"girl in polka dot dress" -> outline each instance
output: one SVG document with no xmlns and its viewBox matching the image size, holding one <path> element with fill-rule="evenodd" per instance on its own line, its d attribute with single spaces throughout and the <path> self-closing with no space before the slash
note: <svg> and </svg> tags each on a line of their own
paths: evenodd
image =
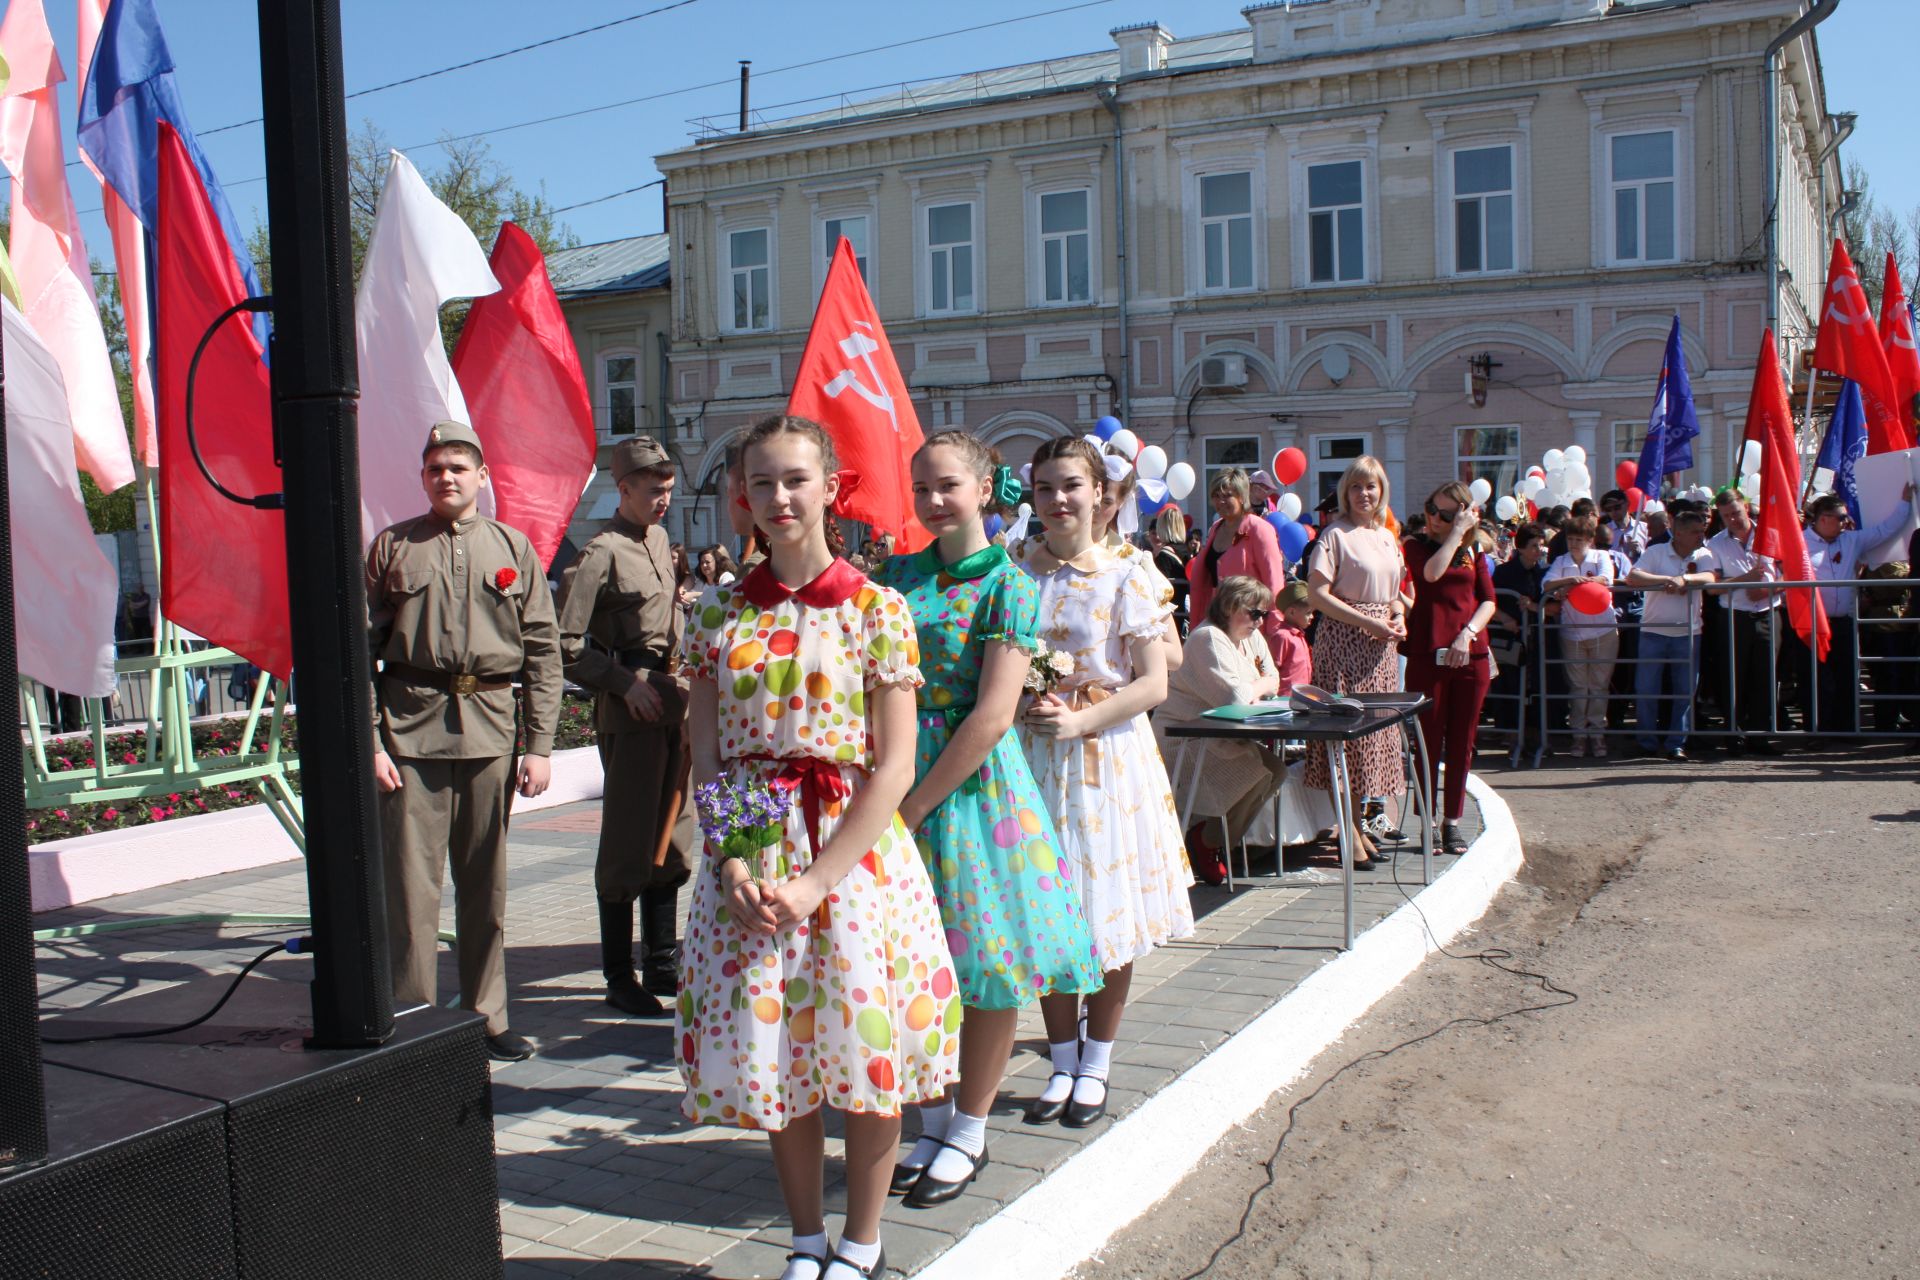
<svg viewBox="0 0 1920 1280">
<path fill-rule="evenodd" d="M 872 583 L 829 550 L 825 521 L 840 489 L 836 458 L 824 430 L 806 419 L 775 416 L 752 427 L 744 445 L 745 492 L 757 526 L 770 535 L 770 558 L 735 585 L 708 587 L 688 624 L 694 781 L 701 784 L 724 772 L 792 792 L 783 837 L 753 858 L 719 857 L 711 846 L 690 907 L 677 1019 L 687 1115 L 697 1121 L 768 1130 L 795 1235 L 784 1280 L 856 1280 L 884 1269 L 878 1235 L 904 1106 L 943 1095 L 957 1076 L 960 1006 L 956 977 L 928 874 L 897 810 L 914 779 L 918 641 L 900 594 Z M 828 1250 L 823 1215 L 824 1105 L 845 1113 L 847 1216 L 839 1248 Z"/>
</svg>

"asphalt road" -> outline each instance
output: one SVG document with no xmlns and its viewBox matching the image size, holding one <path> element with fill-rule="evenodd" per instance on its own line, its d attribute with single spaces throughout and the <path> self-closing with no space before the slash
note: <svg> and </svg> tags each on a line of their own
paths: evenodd
<svg viewBox="0 0 1920 1280">
<path fill-rule="evenodd" d="M 1428 1032 L 1453 1018 L 1478 1018 L 1557 997 L 1482 964 L 1435 956 L 1243 1130 L 1225 1139 L 1167 1200 L 1117 1238 L 1079 1274 L 1172 1280 L 1204 1271 L 1209 1277 L 1920 1277 L 1920 1052 L 1914 1023 L 1920 980 L 1920 756 L 1882 747 L 1843 754 L 1671 765 L 1652 761 L 1486 775 L 1515 810 L 1529 865 L 1457 951 L 1504 947 L 1578 997 L 1577 1003 L 1480 1027 L 1460 1027 L 1347 1071 L 1304 1107 L 1241 1236 L 1234 1233 L 1293 1104 L 1354 1058 Z"/>
</svg>

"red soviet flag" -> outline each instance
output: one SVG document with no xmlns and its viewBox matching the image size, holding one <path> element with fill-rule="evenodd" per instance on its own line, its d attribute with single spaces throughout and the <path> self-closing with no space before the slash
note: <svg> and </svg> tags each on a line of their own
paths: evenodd
<svg viewBox="0 0 1920 1280">
<path fill-rule="evenodd" d="M 1860 387 L 1868 425 L 1868 453 L 1875 454 L 1912 447 L 1912 433 L 1905 425 L 1905 417 L 1897 412 L 1893 375 L 1862 286 L 1842 240 L 1835 239 L 1813 358 L 1813 368 L 1854 380 Z"/>
<path fill-rule="evenodd" d="M 157 390 L 160 450 L 161 609 L 165 617 L 284 679 L 293 670 L 283 513 L 241 505 L 217 493 L 197 464 L 187 436 L 185 413 L 188 369 L 196 346 L 217 315 L 249 294 L 193 162 L 174 128 L 159 124 L 157 271 Z M 200 457 L 223 488 L 244 497 L 284 490 L 274 458 L 269 374 L 247 315 L 222 322 L 207 345 L 194 378 L 194 424 Z"/>
<path fill-rule="evenodd" d="M 503 224 L 489 263 L 501 289 L 474 301 L 450 361 L 467 404 L 472 426 L 481 439 L 494 493 L 496 519 L 527 534 L 545 567 L 551 564 L 594 467 L 596 439 L 591 400 L 574 345 L 539 248 L 523 229 L 510 222 Z"/>
<path fill-rule="evenodd" d="M 1761 488 L 1754 551 L 1775 559 L 1785 581 L 1812 581 L 1815 576 L 1798 515 L 1801 475 L 1787 390 L 1782 378 L 1771 329 L 1764 334 L 1749 402 L 1745 437 L 1761 441 Z M 1818 590 L 1810 587 L 1786 590 L 1788 613 L 1797 635 L 1824 661 L 1830 645 L 1831 631 Z"/>
<path fill-rule="evenodd" d="M 1911 313 L 1892 251 L 1887 253 L 1878 331 L 1890 370 L 1896 411 L 1902 424 L 1910 429 L 1916 421 L 1916 397 L 1920 397 L 1920 352 L 1916 352 L 1916 340 Z"/>
<path fill-rule="evenodd" d="M 817 421 L 829 431 L 843 468 L 856 476 L 848 493 L 846 479 L 836 512 L 894 537 L 896 552 L 922 549 L 931 538 L 912 515 L 910 460 L 923 438 L 911 401 L 847 239 L 839 241 L 816 311 L 788 405 L 788 413 Z"/>
</svg>

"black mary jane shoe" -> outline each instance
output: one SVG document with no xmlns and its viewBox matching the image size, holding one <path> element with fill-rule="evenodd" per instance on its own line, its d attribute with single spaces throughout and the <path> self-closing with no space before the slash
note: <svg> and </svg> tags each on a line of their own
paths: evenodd
<svg viewBox="0 0 1920 1280">
<path fill-rule="evenodd" d="M 962 1194 L 977 1174 L 989 1164 L 989 1157 L 985 1148 L 976 1156 L 948 1142 L 943 1142 L 941 1146 L 959 1152 L 971 1161 L 971 1167 L 964 1177 L 950 1182 L 934 1178 L 930 1168 L 916 1181 L 904 1202 L 910 1208 L 931 1208 L 954 1199 Z"/>
<path fill-rule="evenodd" d="M 1034 1125 L 1050 1124 L 1060 1120 L 1068 1111 L 1071 1098 L 1070 1092 L 1068 1097 L 1056 1102 L 1050 1102 L 1038 1097 L 1028 1105 L 1025 1115 L 1026 1123 Z M 1052 1072 L 1048 1079 L 1049 1086 L 1055 1078 L 1065 1078 L 1071 1081 L 1073 1077 L 1063 1072 Z"/>
<path fill-rule="evenodd" d="M 797 1260 L 804 1259 L 816 1264 L 815 1280 L 819 1278 L 824 1272 L 829 1260 L 827 1257 L 802 1250 L 797 1250 L 786 1255 L 785 1261 L 790 1264 Z"/>
<path fill-rule="evenodd" d="M 837 1252 L 829 1259 L 821 1274 L 821 1280 L 849 1280 L 850 1276 L 865 1280 L 885 1275 L 887 1267 L 884 1248 L 881 1253 L 869 1267 L 862 1267 Z"/>
<path fill-rule="evenodd" d="M 1067 1127 L 1076 1128 L 1091 1127 L 1106 1115 L 1110 1089 L 1105 1080 L 1101 1080 L 1102 1094 L 1100 1102 L 1092 1104 L 1084 1104 L 1070 1098 L 1061 1122 Z"/>
<path fill-rule="evenodd" d="M 902 1163 L 896 1163 L 890 1183 L 889 1195 L 905 1195 L 918 1183 L 926 1172 L 928 1166 L 915 1167 Z"/>
</svg>

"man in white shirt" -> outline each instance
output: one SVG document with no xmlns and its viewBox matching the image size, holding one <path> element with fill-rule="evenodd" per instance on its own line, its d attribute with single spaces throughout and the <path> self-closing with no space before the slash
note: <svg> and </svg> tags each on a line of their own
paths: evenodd
<svg viewBox="0 0 1920 1280">
<path fill-rule="evenodd" d="M 1801 675 L 1802 708 L 1810 731 L 1815 728 L 1809 693 L 1817 682 L 1818 732 L 1826 734 L 1859 731 L 1859 679 L 1855 589 L 1851 587 L 1821 587 L 1820 596 L 1833 633 L 1828 660 L 1810 672 L 1810 654 L 1796 636 Z M 1839 494 L 1826 494 L 1811 503 L 1809 525 L 1804 534 L 1816 581 L 1843 581 L 1860 578 L 1861 557 L 1901 531 L 1911 515 L 1912 483 L 1903 488 L 1901 505 L 1885 519 L 1864 530 L 1845 529 L 1846 506 Z"/>
<path fill-rule="evenodd" d="M 1636 738 L 1642 750 L 1679 763 L 1690 759 L 1683 750 L 1690 730 L 1694 684 L 1699 667 L 1699 641 L 1702 611 L 1700 586 L 1718 579 L 1713 558 L 1704 546 L 1705 512 L 1690 507 L 1673 513 L 1669 541 L 1648 547 L 1627 578 L 1627 585 L 1646 588 L 1636 675 Z"/>
<path fill-rule="evenodd" d="M 1647 545 L 1648 531 L 1646 524 L 1631 514 L 1627 497 L 1623 491 L 1617 489 L 1606 492 L 1600 500 L 1599 506 L 1604 518 L 1603 523 L 1610 529 L 1612 549 L 1625 553 L 1629 560 L 1637 560 Z"/>
<path fill-rule="evenodd" d="M 1728 746 L 1736 755 L 1751 750 L 1764 755 L 1778 754 L 1777 748 L 1767 736 L 1776 690 L 1778 593 L 1755 585 L 1723 593 L 1732 636 L 1720 667 L 1720 701 L 1735 732 Z M 1757 528 L 1746 500 L 1737 489 L 1728 487 L 1715 500 L 1723 529 L 1705 544 L 1715 560 L 1722 583 L 1768 583 L 1780 581 L 1777 561 L 1752 549 Z"/>
</svg>

